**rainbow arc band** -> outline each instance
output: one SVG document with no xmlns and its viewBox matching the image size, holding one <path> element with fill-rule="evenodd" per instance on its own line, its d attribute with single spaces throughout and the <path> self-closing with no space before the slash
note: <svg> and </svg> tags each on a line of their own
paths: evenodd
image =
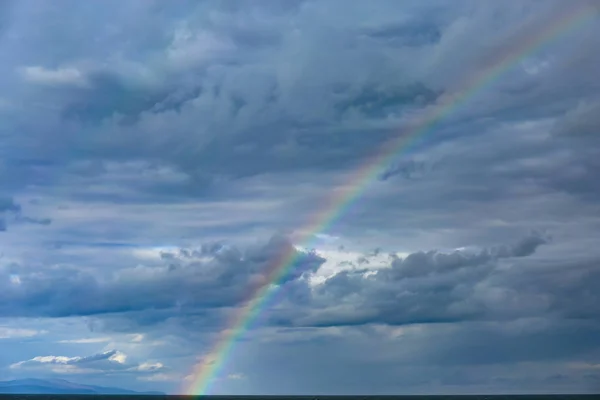
<svg viewBox="0 0 600 400">
<path fill-rule="evenodd" d="M 470 99 L 490 85 L 502 75 L 528 56 L 554 41 L 598 18 L 598 8 L 590 2 L 575 3 L 573 8 L 536 32 L 532 32 L 526 40 L 516 44 L 506 53 L 501 52 L 480 72 L 466 79 L 459 86 L 462 90 L 441 100 L 435 105 L 430 107 L 420 119 L 412 127 L 386 143 L 352 174 L 341 190 L 334 191 L 324 204 L 300 230 L 301 234 L 299 241 L 305 248 L 310 247 L 310 240 L 318 233 L 331 226 L 363 193 L 369 183 L 375 180 L 397 154 L 408 149 L 411 144 L 424 135 L 432 132 L 438 123 L 456 111 Z M 183 389 L 187 395 L 208 395 L 213 383 L 219 375 L 239 338 L 248 330 L 261 312 L 277 300 L 278 285 L 294 267 L 300 254 L 293 246 L 290 246 L 275 259 L 270 261 L 266 269 L 267 284 L 256 285 L 250 288 L 246 303 L 237 310 L 217 339 L 211 350 L 195 368 L 191 375 L 191 384 Z"/>
</svg>

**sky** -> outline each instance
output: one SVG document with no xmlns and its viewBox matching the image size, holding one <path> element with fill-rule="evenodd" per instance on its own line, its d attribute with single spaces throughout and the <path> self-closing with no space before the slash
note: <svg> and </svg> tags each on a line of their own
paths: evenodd
<svg viewBox="0 0 600 400">
<path fill-rule="evenodd" d="M 1 0 L 0 9 L 0 379 L 59 378 L 81 383 L 183 394 L 197 378 L 194 373 L 244 306 L 253 287 L 269 285 L 275 294 L 221 360 L 224 366 L 210 379 L 212 394 L 380 394 L 594 392 L 600 391 L 600 138 L 600 10 L 596 1 L 525 0 L 520 2 L 411 0 L 262 0 L 258 1 L 61 0 L 55 1 Z M 555 25 L 575 7 L 586 7 L 587 21 L 526 54 L 381 166 L 381 173 L 364 184 L 354 177 L 391 140 L 411 132 L 416 120 L 465 90 L 464 84 L 510 56 L 538 32 Z M 360 193 L 331 224 L 306 232 L 335 192 L 349 187 Z M 290 275 L 269 283 L 267 269 L 284 252 L 296 254 Z"/>
</svg>

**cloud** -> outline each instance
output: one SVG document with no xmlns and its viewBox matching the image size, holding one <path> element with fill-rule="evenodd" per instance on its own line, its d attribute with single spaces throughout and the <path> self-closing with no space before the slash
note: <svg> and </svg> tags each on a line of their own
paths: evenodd
<svg viewBox="0 0 600 400">
<path fill-rule="evenodd" d="M 93 275 L 74 268 L 58 268 L 41 274 L 36 268 L 29 269 L 11 265 L 4 273 L 19 276 L 19 284 L 13 284 L 7 279 L 6 290 L 2 296 L 4 304 L 10 304 L 1 311 L 4 316 L 79 316 L 132 312 L 144 310 L 157 310 L 156 316 L 159 320 L 168 316 L 160 317 L 160 310 L 171 310 L 183 307 L 217 307 L 236 306 L 246 299 L 248 290 L 272 283 L 265 280 L 274 261 L 288 254 L 296 260 L 292 272 L 283 279 L 280 284 L 299 279 L 304 275 L 315 271 L 325 260 L 313 252 L 298 252 L 285 237 L 275 236 L 265 244 L 249 248 L 242 252 L 236 247 L 213 244 L 193 249 L 181 249 L 176 252 L 166 252 L 162 254 L 163 264 L 156 267 L 139 266 L 117 271 L 111 280 L 99 280 Z M 80 300 L 74 304 L 71 296 L 75 296 Z"/>
<path fill-rule="evenodd" d="M 395 175 L 402 175 L 406 179 L 413 179 L 418 178 L 427 172 L 427 167 L 423 162 L 419 162 L 412 160 L 408 160 L 406 161 L 397 163 L 396 165 L 390 167 L 383 172 L 379 177 L 380 180 L 384 181 Z"/>
<path fill-rule="evenodd" d="M 65 364 L 69 365 L 78 364 L 84 364 L 97 361 L 106 360 L 119 364 L 123 364 L 125 360 L 125 355 L 114 350 L 90 356 L 82 357 L 49 356 L 40 356 L 36 357 L 31 360 L 25 361 L 14 366 L 16 368 L 29 363 L 54 364 Z"/>
<path fill-rule="evenodd" d="M 176 374 L 156 373 L 151 375 L 145 376 L 140 376 L 136 378 L 141 381 L 152 382 L 177 382 L 180 377 Z"/>
<path fill-rule="evenodd" d="M 220 38 L 209 31 L 204 31 L 193 30 L 188 27 L 183 26 L 174 32 L 172 42 L 166 50 L 167 60 L 172 64 L 174 68 L 184 70 L 190 67 L 198 67 L 199 64 L 214 60 L 220 54 L 235 50 L 234 45 L 224 38 Z"/>
<path fill-rule="evenodd" d="M 7 225 L 7 221 L 20 223 L 41 225 L 46 226 L 52 224 L 52 219 L 46 218 L 31 217 L 23 214 L 21 204 L 17 203 L 13 198 L 6 197 L 0 199 L 0 231 L 6 231 Z"/>
<path fill-rule="evenodd" d="M 87 344 L 98 343 L 109 342 L 111 339 L 107 337 L 101 337 L 97 338 L 84 338 L 78 339 L 60 340 L 59 343 L 64 343 L 83 344 Z"/>
<path fill-rule="evenodd" d="M 554 134 L 559 135 L 574 135 L 588 137 L 596 132 L 599 121 L 598 112 L 600 108 L 600 103 L 587 101 L 582 101 L 561 120 L 556 125 L 554 129 Z"/>
<path fill-rule="evenodd" d="M 76 68 L 72 67 L 67 67 L 55 69 L 49 69 L 39 66 L 30 66 L 21 68 L 21 73 L 24 79 L 29 82 L 44 85 L 65 85 L 86 86 L 86 80 L 84 74 Z"/>
<path fill-rule="evenodd" d="M 165 366 L 159 362 L 144 362 L 137 364 L 128 362 L 125 354 L 116 350 L 111 350 L 89 356 L 78 356 L 74 357 L 60 356 L 37 356 L 29 360 L 21 361 L 13 364 L 9 367 L 14 370 L 45 371 L 60 374 L 94 374 L 99 372 L 108 373 L 132 374 L 130 373 L 149 375 L 166 371 Z"/>
<path fill-rule="evenodd" d="M 21 206 L 14 201 L 13 199 L 9 198 L 0 198 L 0 212 L 12 212 L 16 213 L 21 211 Z"/>
<path fill-rule="evenodd" d="M 146 362 L 139 365 L 134 370 L 146 372 L 150 371 L 152 372 L 161 370 L 165 367 L 164 366 L 163 364 L 158 362 L 154 363 L 152 363 Z"/>
<path fill-rule="evenodd" d="M 274 260 L 296 256 L 296 261 L 249 331 L 235 345 L 221 377 L 244 375 L 246 379 L 221 379 L 215 386 L 218 393 L 313 393 L 502 392 L 508 388 L 582 391 L 594 383 L 591 370 L 566 365 L 597 365 L 598 303 L 598 184 L 598 80 L 600 35 L 595 6 L 590 2 L 530 1 L 518 4 L 465 1 L 339 1 L 126 3 L 110 0 L 104 5 L 68 0 L 63 7 L 32 5 L 25 0 L 0 5 L 0 51 L 11 56 L 0 67 L 3 92 L 0 102 L 0 231 L 0 315 L 7 319 L 5 336 L 47 330 L 48 334 L 12 339 L 0 368 L 22 362 L 22 373 L 86 371 L 85 378 L 102 384 L 119 372 L 126 385 L 155 385 L 162 390 L 190 372 L 198 355 L 209 354 L 213 342 L 252 292 L 264 287 Z M 519 47 L 564 22 L 563 17 L 578 6 L 590 19 L 521 57 Z M 130 357 L 122 362 L 105 355 L 114 348 Z M 466 89 L 475 87 L 458 108 L 452 102 Z M 396 154 L 387 144 L 403 140 Z M 360 183 L 367 172 L 379 178 Z"/>
<path fill-rule="evenodd" d="M 41 334 L 48 333 L 45 331 L 41 331 L 30 329 L 22 329 L 6 327 L 0 327 L 0 339 L 24 338 L 34 337 Z"/>
<path fill-rule="evenodd" d="M 21 207 L 19 204 L 15 203 L 13 199 L 9 198 L 0 198 L 0 232 L 7 231 L 7 225 L 6 216 L 3 216 L 3 214 L 17 214 L 21 212 Z"/>
<path fill-rule="evenodd" d="M 309 307 L 301 312 L 303 302 L 274 315 L 273 321 L 294 326 L 317 326 L 362 325 L 372 323 L 399 325 L 468 321 L 473 320 L 500 320 L 545 315 L 549 306 L 548 299 L 536 298 L 539 294 L 522 290 L 518 295 L 508 286 L 488 284 L 497 276 L 503 276 L 501 260 L 525 258 L 532 255 L 539 246 L 548 242 L 543 237 L 535 233 L 509 246 L 497 246 L 475 252 L 459 251 L 448 253 L 433 251 L 412 253 L 403 258 L 396 257 L 387 268 L 377 269 L 375 273 L 360 270 L 339 272 L 314 288 L 308 302 Z M 542 288 L 544 296 L 551 296 L 553 288 Z M 285 314 L 289 310 L 292 316 L 287 320 Z M 513 295 L 510 304 L 506 301 Z"/>
<path fill-rule="evenodd" d="M 569 378 L 552 389 L 569 392 L 568 388 L 583 387 L 578 373 L 569 372 L 567 360 L 587 358 L 598 349 L 593 338 L 598 331 L 583 324 L 566 329 L 562 320 L 551 323 L 544 319 L 494 324 L 475 322 L 459 324 L 430 324 L 395 327 L 376 325 L 361 327 L 338 327 L 311 329 L 285 330 L 276 335 L 266 330 L 259 332 L 264 341 L 261 345 L 239 344 L 237 355 L 230 362 L 231 367 L 248 374 L 249 384 L 245 392 L 255 393 L 251 386 L 257 385 L 272 395 L 290 390 L 300 392 L 307 385 L 322 394 L 385 393 L 429 394 L 442 393 L 496 393 L 503 390 L 513 393 L 541 393 L 550 386 L 544 380 L 552 375 L 563 374 Z M 257 371 L 256 358 L 267 364 L 293 359 L 286 372 L 265 368 L 265 372 Z M 317 353 L 326 352 L 331 356 L 315 362 Z M 231 393 L 234 388 L 228 389 L 229 382 L 219 385 L 220 390 Z M 363 371 L 359 382 L 348 378 Z M 567 340 L 577 331 L 577 343 Z M 364 368 L 365 365 L 377 365 L 379 368 Z M 272 385 L 268 384 L 269 378 L 274 379 Z M 525 374 L 528 378 L 519 381 Z M 501 325 L 508 329 L 497 329 Z"/>
<path fill-rule="evenodd" d="M 264 245 L 249 248 L 243 251 L 233 246 L 214 244 L 162 253 L 161 261 L 154 267 L 139 267 L 117 271 L 111 281 L 101 281 L 78 270 L 56 270 L 47 275 L 20 273 L 20 285 L 10 285 L 4 291 L 4 303 L 13 305 L 3 310 L 5 316 L 87 316 L 106 317 L 104 328 L 121 329 L 175 322 L 181 326 L 194 326 L 195 322 L 205 320 L 205 328 L 220 324 L 229 309 L 241 306 L 246 299 L 248 291 L 269 283 L 264 280 L 269 267 L 283 253 L 291 251 L 297 253 L 296 270 L 277 283 L 282 294 L 279 304 L 266 311 L 265 320 L 276 326 L 317 327 L 377 324 L 404 325 L 431 323 L 457 323 L 465 321 L 514 321 L 518 319 L 559 315 L 563 318 L 595 319 L 595 297 L 582 293 L 594 293 L 600 280 L 592 267 L 594 260 L 566 264 L 553 262 L 544 270 L 524 266 L 538 264 L 534 256 L 539 247 L 548 244 L 548 237 L 538 233 L 533 233 L 510 245 L 502 245 L 476 250 L 432 251 L 411 253 L 403 257 L 393 256 L 371 268 L 339 269 L 319 280 L 308 279 L 327 261 L 318 252 L 308 253 L 290 249 L 290 243 L 278 236 Z M 81 299 L 76 304 L 62 300 L 66 292 Z M 144 338 L 137 334 L 132 337 L 134 343 Z M 561 271 L 567 266 L 572 271 L 570 276 Z M 569 286 L 558 277 L 569 277 Z"/>
</svg>

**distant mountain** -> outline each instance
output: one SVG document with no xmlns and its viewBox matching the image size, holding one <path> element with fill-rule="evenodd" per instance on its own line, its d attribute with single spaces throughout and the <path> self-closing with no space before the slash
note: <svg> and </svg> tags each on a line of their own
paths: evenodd
<svg viewBox="0 0 600 400">
<path fill-rule="evenodd" d="M 161 392 L 138 392 L 126 389 L 88 385 L 77 384 L 61 379 L 50 379 L 46 380 L 40 379 L 19 379 L 21 380 L 0 381 L 0 394 L 102 394 L 145 395 L 165 395 Z"/>
</svg>

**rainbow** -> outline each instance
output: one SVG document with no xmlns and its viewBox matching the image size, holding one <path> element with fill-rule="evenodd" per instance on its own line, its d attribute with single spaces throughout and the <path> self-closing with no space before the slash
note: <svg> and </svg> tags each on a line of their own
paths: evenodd
<svg viewBox="0 0 600 400">
<path fill-rule="evenodd" d="M 332 225 L 363 192 L 368 184 L 376 179 L 398 153 L 404 150 L 418 138 L 432 131 L 438 123 L 446 118 L 507 71 L 525 58 L 551 42 L 594 19 L 598 10 L 589 3 L 583 2 L 535 32 L 530 32 L 529 38 L 512 46 L 509 52 L 501 52 L 480 72 L 464 80 L 459 86 L 462 90 L 443 99 L 428 109 L 410 129 L 387 142 L 350 176 L 345 184 L 334 191 L 325 202 L 324 206 L 301 228 L 298 240 L 301 243 L 309 244 L 314 235 Z M 269 299 L 275 300 L 279 282 L 293 269 L 302 253 L 297 251 L 293 246 L 289 246 L 266 266 L 266 280 L 251 287 L 245 304 L 237 309 L 228 323 L 228 328 L 221 332 L 210 353 L 202 358 L 188 378 L 192 382 L 183 390 L 190 395 L 206 395 L 224 366 L 227 359 L 237 341 L 251 326 L 263 309 L 267 308 Z"/>
</svg>

